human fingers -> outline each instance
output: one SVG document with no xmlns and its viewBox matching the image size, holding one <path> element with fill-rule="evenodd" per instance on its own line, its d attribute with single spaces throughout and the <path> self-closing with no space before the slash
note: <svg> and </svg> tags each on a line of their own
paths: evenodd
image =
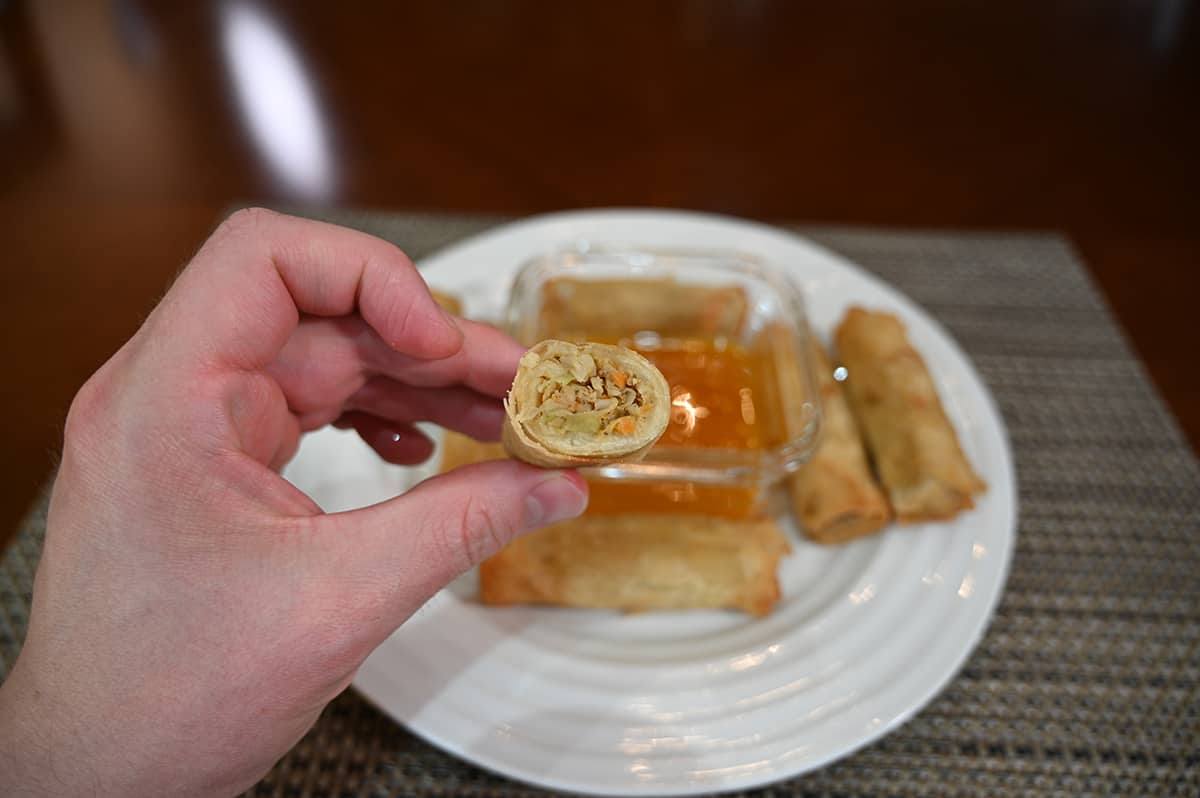
<svg viewBox="0 0 1200 798">
<path fill-rule="evenodd" d="M 399 249 L 386 242 L 357 231 L 258 209 L 236 212 L 217 229 L 182 274 L 150 319 L 155 331 L 169 330 L 162 347 L 172 356 L 207 366 L 255 369 L 271 363 L 290 338 L 303 314 L 335 318 L 357 312 L 391 350 L 419 360 L 449 357 L 462 348 L 463 334 L 451 317 L 439 308 L 410 260 Z"/>
<path fill-rule="evenodd" d="M 354 429 L 364 441 L 385 461 L 398 465 L 414 465 L 424 462 L 433 452 L 434 444 L 425 434 L 411 424 L 403 423 L 361 412 L 348 412 L 334 422 L 335 426 L 345 429 Z"/>
</svg>

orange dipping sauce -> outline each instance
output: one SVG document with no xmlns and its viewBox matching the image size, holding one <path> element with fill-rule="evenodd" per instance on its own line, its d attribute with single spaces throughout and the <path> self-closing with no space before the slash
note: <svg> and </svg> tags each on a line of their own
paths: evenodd
<svg viewBox="0 0 1200 798">
<path fill-rule="evenodd" d="M 726 340 L 666 339 L 658 349 L 633 347 L 633 341 L 620 341 L 620 345 L 637 349 L 661 370 L 671 387 L 672 405 L 671 422 L 659 445 L 713 448 L 760 449 L 763 445 L 756 395 L 761 391 L 758 384 L 763 365 L 741 346 Z"/>
<path fill-rule="evenodd" d="M 663 373 L 671 387 L 672 409 L 670 425 L 656 447 L 760 450 L 773 444 L 768 415 L 770 411 L 763 389 L 772 369 L 770 358 L 725 338 L 664 338 L 648 337 L 604 341 L 639 351 Z M 588 515 L 639 512 L 677 512 L 711 514 L 727 517 L 746 517 L 760 513 L 762 490 L 758 484 L 742 486 L 714 485 L 686 482 L 628 482 L 606 479 L 588 480 L 591 493 Z"/>
</svg>

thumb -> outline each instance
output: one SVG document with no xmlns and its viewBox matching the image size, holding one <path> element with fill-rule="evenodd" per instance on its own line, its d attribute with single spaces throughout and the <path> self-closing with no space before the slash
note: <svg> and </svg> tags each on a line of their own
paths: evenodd
<svg viewBox="0 0 1200 798">
<path fill-rule="evenodd" d="M 546 525 L 578 516 L 586 508 L 588 493 L 585 481 L 575 472 L 538 469 L 510 460 L 497 460 L 463 467 L 430 479 L 397 498 L 355 511 L 326 517 L 341 526 L 336 539 L 353 549 L 342 562 L 359 573 L 359 584 L 369 584 L 383 591 L 387 619 L 395 626 L 456 577 L 493 555 L 519 535 Z"/>
</svg>

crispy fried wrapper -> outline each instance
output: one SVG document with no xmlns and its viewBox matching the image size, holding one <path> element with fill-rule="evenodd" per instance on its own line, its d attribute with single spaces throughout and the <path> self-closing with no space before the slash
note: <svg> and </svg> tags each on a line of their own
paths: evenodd
<svg viewBox="0 0 1200 798">
<path fill-rule="evenodd" d="M 919 353 L 912 347 L 902 323 L 893 315 L 852 307 L 836 331 L 836 345 L 841 361 L 849 371 L 845 383 L 848 400 L 861 427 L 898 521 L 905 523 L 948 519 L 974 506 L 973 496 L 987 489 L 985 483 L 978 477 L 967 460 L 939 398 L 936 387 Z"/>
<path fill-rule="evenodd" d="M 788 487 L 793 509 L 805 533 L 811 539 L 824 544 L 840 543 L 877 532 L 889 522 L 891 513 L 887 499 L 875 479 L 856 423 L 840 384 L 833 376 L 833 369 L 822 345 L 812 338 L 810 350 L 822 401 L 822 434 L 816 450 L 800 471 L 790 477 Z"/>
<path fill-rule="evenodd" d="M 638 353 L 621 347 L 595 343 L 575 344 L 549 339 L 530 348 L 521 359 L 514 383 L 505 401 L 506 416 L 501 439 L 510 456 L 540 467 L 574 467 L 640 460 L 665 431 L 670 419 L 671 398 L 668 384 L 659 370 Z"/>
<path fill-rule="evenodd" d="M 769 613 L 781 595 L 776 574 L 779 561 L 790 550 L 785 537 L 774 521 L 767 519 L 734 522 L 710 517 L 661 514 L 585 517 L 537 531 L 517 539 L 480 568 L 480 600 L 489 605 L 538 604 L 631 611 L 698 609 L 732 609 L 759 616 Z"/>
</svg>

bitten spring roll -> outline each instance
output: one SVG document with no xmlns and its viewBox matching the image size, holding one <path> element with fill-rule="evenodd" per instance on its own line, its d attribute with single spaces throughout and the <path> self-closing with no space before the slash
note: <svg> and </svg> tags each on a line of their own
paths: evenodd
<svg viewBox="0 0 1200 798">
<path fill-rule="evenodd" d="M 822 434 L 817 449 L 802 469 L 790 478 L 789 491 L 794 510 L 807 536 L 820 543 L 840 543 L 874 533 L 887 524 L 891 514 L 887 499 L 874 478 L 858 428 L 839 382 L 835 378 L 823 346 L 814 339 L 810 348 L 822 402 Z"/>
<path fill-rule="evenodd" d="M 668 383 L 661 373 L 640 354 L 621 347 L 595 343 L 575 344 L 549 339 L 537 344 L 524 354 L 505 403 L 506 416 L 501 439 L 510 456 L 541 467 L 573 467 L 640 460 L 666 430 L 670 417 L 671 398 Z"/>
<path fill-rule="evenodd" d="M 912 347 L 902 323 L 893 315 L 852 307 L 836 331 L 836 344 L 841 361 L 849 372 L 845 384 L 848 398 L 862 428 L 893 509 L 899 522 L 915 522 L 947 519 L 974 506 L 973 496 L 987 488 L 970 466 L 940 402 L 935 385 L 919 353 Z"/>
</svg>

